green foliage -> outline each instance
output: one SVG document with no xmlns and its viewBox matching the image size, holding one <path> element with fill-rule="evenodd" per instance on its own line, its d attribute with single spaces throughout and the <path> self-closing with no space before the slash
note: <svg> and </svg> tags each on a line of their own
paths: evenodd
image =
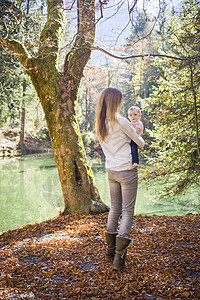
<svg viewBox="0 0 200 300">
<path fill-rule="evenodd" d="M 22 87 L 20 85 L 20 77 L 22 73 L 22 69 L 18 67 L 17 69 L 14 62 L 12 66 L 10 64 L 10 58 L 1 48 L 0 53 L 0 73 L 1 85 L 0 90 L 1 88 L 0 105 L 0 124 L 2 125 L 8 121 L 9 123 L 14 125 L 17 121 L 19 119 L 20 103 L 20 95 L 22 91 Z"/>
<path fill-rule="evenodd" d="M 26 77 L 25 72 L 21 66 L 20 66 L 18 58 L 10 51 L 3 47 L 0 48 L 0 77 L 1 83 L 0 90 L 1 88 L 0 105 L 0 125 L 8 124 L 14 126 L 18 126 L 20 122 L 20 118 L 22 98 L 24 97 L 22 85 L 25 76 L 26 82 L 25 100 L 27 109 L 32 110 L 33 106 L 36 107 L 37 99 L 36 94 L 28 77 Z M 20 10 L 19 1 L 3 1 L 1 4 L 1 10 L 0 33 L 2 37 L 6 36 L 12 39 L 16 38 L 26 45 L 30 52 L 33 47 L 32 42 L 29 35 L 30 31 L 33 31 L 35 36 L 41 24 L 41 14 L 39 17 L 39 12 L 41 8 L 34 10 L 36 7 L 36 1 L 32 1 L 23 5 Z M 19 26 L 21 21 L 23 20 L 23 26 Z M 33 114 L 31 110 L 30 115 Z M 29 17 L 30 10 L 31 13 Z"/>
<path fill-rule="evenodd" d="M 82 133 L 82 137 L 84 145 L 86 148 L 92 146 L 94 146 L 95 145 L 97 141 L 96 136 L 93 132 L 87 131 L 89 132 L 84 132 Z"/>
<path fill-rule="evenodd" d="M 14 125 L 17 121 L 19 117 L 20 104 L 19 95 L 21 91 L 19 85 L 20 77 L 22 73 L 22 69 L 20 68 L 16 58 L 11 56 L 10 52 L 1 47 L 0 50 L 0 82 L 1 80 L 0 89 L 1 93 L 0 94 L 0 124 L 1 126 L 7 122 L 11 125 Z M 15 6 L 15 4 L 9 1 L 1 2 L 0 17 L 0 31 L 2 36 L 6 35 L 6 31 L 10 29 L 12 19 L 15 12 L 19 18 L 20 13 Z M 13 35 L 19 30 L 15 29 Z"/>
<path fill-rule="evenodd" d="M 49 133 L 47 128 L 42 128 L 37 132 L 36 137 L 37 139 L 41 141 L 43 140 L 47 140 L 50 141 L 50 138 Z"/>
<path fill-rule="evenodd" d="M 153 92 L 149 98 L 145 100 L 145 106 L 155 130 L 149 132 L 153 140 L 150 150 L 147 154 L 149 161 L 154 168 L 146 174 L 145 178 L 156 178 L 161 176 L 165 178 L 165 192 L 161 191 L 162 195 L 184 192 L 188 186 L 195 185 L 199 189 L 200 169 L 200 158 L 198 152 L 199 135 L 198 130 L 198 123 L 200 119 L 200 93 L 199 82 L 200 78 L 199 73 L 200 62 L 198 57 L 195 62 L 188 60 L 175 62 L 167 60 L 163 61 L 156 59 L 155 62 L 156 67 L 160 69 L 162 75 L 158 81 L 158 87 L 155 87 Z M 199 11 L 197 1 L 192 0 L 183 4 L 183 10 L 180 15 L 173 15 L 170 20 L 169 29 L 166 34 L 170 48 L 169 52 L 181 56 L 197 56 L 200 48 L 199 16 Z"/>
</svg>

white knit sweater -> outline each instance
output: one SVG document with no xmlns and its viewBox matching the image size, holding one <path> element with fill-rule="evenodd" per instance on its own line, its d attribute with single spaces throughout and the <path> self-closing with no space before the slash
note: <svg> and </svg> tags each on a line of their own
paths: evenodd
<svg viewBox="0 0 200 300">
<path fill-rule="evenodd" d="M 102 148 L 105 156 L 106 161 L 105 168 L 115 171 L 122 171 L 129 170 L 133 168 L 132 164 L 131 151 L 130 143 L 132 139 L 140 148 L 144 146 L 144 140 L 139 136 L 137 134 L 135 130 L 127 119 L 123 117 L 119 116 L 118 119 L 118 123 L 116 123 L 113 129 L 108 121 L 109 131 L 109 135 L 106 137 L 105 142 L 100 142 Z"/>
</svg>

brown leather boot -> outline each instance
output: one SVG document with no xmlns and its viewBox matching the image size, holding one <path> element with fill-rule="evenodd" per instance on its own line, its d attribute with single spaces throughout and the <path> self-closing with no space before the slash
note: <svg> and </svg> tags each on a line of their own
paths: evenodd
<svg viewBox="0 0 200 300">
<path fill-rule="evenodd" d="M 111 233 L 106 231 L 105 233 L 107 245 L 107 248 L 105 257 L 107 261 L 113 261 L 115 255 L 116 243 L 116 239 L 117 233 Z"/>
<path fill-rule="evenodd" d="M 117 236 L 116 239 L 116 247 L 114 259 L 113 264 L 113 269 L 116 270 L 120 270 L 124 268 L 126 264 L 125 262 L 126 258 L 126 255 L 127 249 L 131 242 L 131 239 L 120 236 Z"/>
</svg>

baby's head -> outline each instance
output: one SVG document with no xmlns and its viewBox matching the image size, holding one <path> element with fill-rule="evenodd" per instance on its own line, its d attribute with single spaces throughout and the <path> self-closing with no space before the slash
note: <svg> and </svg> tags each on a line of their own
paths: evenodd
<svg viewBox="0 0 200 300">
<path fill-rule="evenodd" d="M 141 111 L 139 107 L 135 106 L 131 106 L 128 110 L 128 117 L 131 122 L 136 122 L 140 120 L 141 116 Z"/>
</svg>

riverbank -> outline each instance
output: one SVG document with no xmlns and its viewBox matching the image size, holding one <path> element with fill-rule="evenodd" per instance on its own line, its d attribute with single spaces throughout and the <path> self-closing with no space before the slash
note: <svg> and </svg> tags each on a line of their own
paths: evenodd
<svg viewBox="0 0 200 300">
<path fill-rule="evenodd" d="M 48 135 L 39 133 L 38 136 L 34 136 L 29 132 L 25 133 L 23 154 L 21 151 L 19 147 L 20 133 L 20 129 L 18 128 L 13 128 L 11 129 L 8 128 L 4 129 L 0 129 L 0 142 L 1 140 L 0 149 L 0 158 L 8 158 L 21 155 L 27 154 L 42 153 L 51 151 L 53 152 L 51 143 L 50 139 Z"/>
<path fill-rule="evenodd" d="M 0 299 L 190 299 L 194 300 L 200 299 L 199 286 L 200 272 L 199 263 L 200 243 L 199 239 L 200 215 L 172 216 L 135 216 L 133 228 L 131 235 L 133 242 L 129 249 L 129 257 L 127 261 L 127 268 L 121 272 L 114 272 L 111 265 L 105 261 L 104 256 L 106 247 L 104 234 L 106 227 L 107 213 L 99 215 L 91 216 L 72 215 L 68 216 L 60 216 L 38 224 L 23 226 L 15 230 L 5 232 L 0 235 L 0 258 L 1 280 Z"/>
</svg>

